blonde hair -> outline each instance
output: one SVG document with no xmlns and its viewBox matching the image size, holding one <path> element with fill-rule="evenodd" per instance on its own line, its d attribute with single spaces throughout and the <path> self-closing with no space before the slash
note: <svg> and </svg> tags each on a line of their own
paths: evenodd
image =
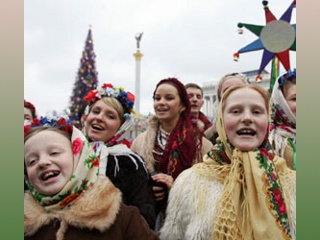
<svg viewBox="0 0 320 240">
<path fill-rule="evenodd" d="M 257 85 L 253 85 L 247 84 L 245 85 L 236 85 L 229 88 L 227 90 L 222 96 L 222 97 L 221 101 L 223 102 L 222 109 L 223 110 L 224 110 L 226 102 L 227 97 L 233 92 L 239 89 L 246 88 L 248 88 L 257 91 L 261 95 L 264 100 L 268 115 L 269 115 L 270 111 L 270 107 L 269 96 L 268 92 L 261 87 Z"/>
<path fill-rule="evenodd" d="M 120 118 L 121 122 L 121 124 L 125 121 L 124 116 L 124 109 L 120 102 L 115 98 L 111 97 L 102 97 L 101 99 L 109 106 L 115 109 Z M 89 109 L 89 112 L 91 112 L 92 108 L 95 104 L 96 102 L 92 104 Z"/>
</svg>

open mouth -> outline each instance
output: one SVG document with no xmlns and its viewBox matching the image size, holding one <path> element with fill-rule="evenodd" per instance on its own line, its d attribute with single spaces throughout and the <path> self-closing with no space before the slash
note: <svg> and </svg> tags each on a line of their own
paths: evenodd
<svg viewBox="0 0 320 240">
<path fill-rule="evenodd" d="M 237 131 L 237 134 L 243 136 L 247 136 L 245 135 L 250 136 L 254 136 L 256 133 L 256 131 L 247 129 L 245 129 Z"/>
<path fill-rule="evenodd" d="M 91 127 L 95 130 L 101 131 L 105 129 L 99 125 L 95 124 L 92 124 Z"/>
<path fill-rule="evenodd" d="M 53 171 L 47 171 L 41 174 L 40 177 L 41 180 L 45 181 L 51 178 L 55 177 L 60 174 L 60 171 L 55 170 Z"/>
<path fill-rule="evenodd" d="M 157 112 L 162 113 L 168 111 L 165 109 L 158 109 Z"/>
</svg>

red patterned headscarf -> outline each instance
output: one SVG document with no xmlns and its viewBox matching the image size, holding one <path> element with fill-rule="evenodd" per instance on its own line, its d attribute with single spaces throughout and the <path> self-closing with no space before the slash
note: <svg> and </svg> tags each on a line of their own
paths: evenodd
<svg viewBox="0 0 320 240">
<path fill-rule="evenodd" d="M 181 102 L 185 106 L 185 110 L 181 114 L 178 122 L 174 129 L 171 132 L 169 137 L 160 162 L 159 163 L 159 170 L 164 173 L 171 175 L 174 179 L 184 170 L 192 166 L 194 162 L 199 162 L 201 159 L 201 148 L 202 144 L 201 137 L 201 133 L 197 131 L 191 120 L 191 107 L 188 95 L 184 85 L 176 78 L 168 78 L 160 81 L 157 85 L 155 90 L 153 94 L 153 99 L 157 89 L 160 85 L 165 84 L 169 84 L 173 86 L 177 89 Z"/>
</svg>

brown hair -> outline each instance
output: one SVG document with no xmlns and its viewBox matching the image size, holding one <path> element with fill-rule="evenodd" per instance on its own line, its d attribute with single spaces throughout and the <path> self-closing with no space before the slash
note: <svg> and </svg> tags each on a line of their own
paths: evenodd
<svg viewBox="0 0 320 240">
<path fill-rule="evenodd" d="M 33 136 L 40 132 L 47 130 L 49 131 L 53 131 L 61 134 L 67 138 L 71 141 L 71 135 L 67 132 L 56 127 L 51 127 L 37 126 L 32 128 L 27 132 L 25 137 L 24 138 L 24 143 Z"/>
<path fill-rule="evenodd" d="M 200 90 L 201 91 L 201 95 L 203 98 L 203 92 L 202 88 L 198 85 L 194 83 L 189 83 L 185 85 L 185 87 L 186 89 L 191 88 L 195 88 Z"/>
</svg>

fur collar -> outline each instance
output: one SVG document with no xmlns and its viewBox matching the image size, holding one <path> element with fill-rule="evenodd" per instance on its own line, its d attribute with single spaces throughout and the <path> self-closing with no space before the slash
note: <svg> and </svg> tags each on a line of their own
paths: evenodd
<svg viewBox="0 0 320 240">
<path fill-rule="evenodd" d="M 57 218 L 61 220 L 61 224 L 65 224 L 75 226 L 81 228 L 97 229 L 103 231 L 109 228 L 114 222 L 119 211 L 122 199 L 121 193 L 111 182 L 106 176 L 100 176 L 99 177 L 93 188 L 86 193 L 69 208 L 65 208 L 65 209 L 48 213 L 33 197 L 29 192 L 26 192 L 24 196 L 24 231 L 27 236 L 33 235 L 42 226 Z"/>
</svg>

